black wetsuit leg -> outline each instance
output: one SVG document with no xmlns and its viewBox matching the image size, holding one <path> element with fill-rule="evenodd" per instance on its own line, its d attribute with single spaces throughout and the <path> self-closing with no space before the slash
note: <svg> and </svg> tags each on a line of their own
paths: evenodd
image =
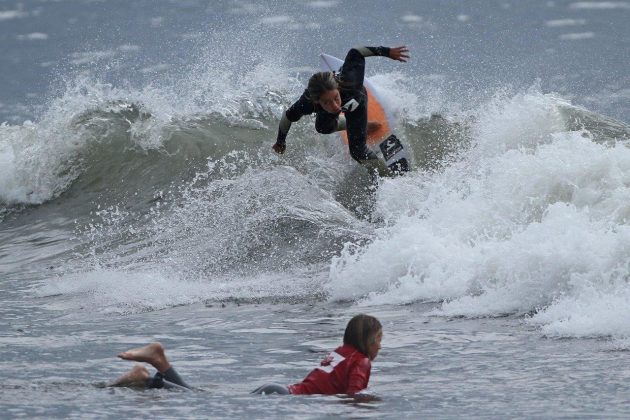
<svg viewBox="0 0 630 420">
<path fill-rule="evenodd" d="M 375 153 L 368 148 L 366 144 L 367 136 L 367 124 L 368 120 L 367 111 L 367 95 L 365 95 L 359 103 L 359 106 L 354 111 L 345 113 L 348 138 L 349 150 L 352 157 L 359 162 L 374 159 L 378 159 Z"/>
<path fill-rule="evenodd" d="M 270 383 L 272 384 L 266 384 L 258 388 L 251 392 L 253 394 L 264 394 L 262 395 L 271 394 L 280 394 L 284 395 L 289 394 L 288 388 L 286 386 Z"/>
<path fill-rule="evenodd" d="M 178 374 L 173 367 L 171 367 L 163 373 L 157 372 L 154 377 L 147 380 L 146 385 L 147 388 L 179 388 L 190 389 L 190 387 Z"/>
</svg>

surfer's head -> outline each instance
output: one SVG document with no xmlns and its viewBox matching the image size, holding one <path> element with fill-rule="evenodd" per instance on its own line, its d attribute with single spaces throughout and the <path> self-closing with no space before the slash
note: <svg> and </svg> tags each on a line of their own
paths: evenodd
<svg viewBox="0 0 630 420">
<path fill-rule="evenodd" d="M 382 325 L 375 317 L 363 314 L 359 314 L 352 318 L 347 325 L 344 335 L 343 341 L 345 345 L 351 345 L 364 354 L 371 360 L 375 359 L 381 347 L 382 331 Z"/>
<path fill-rule="evenodd" d="M 335 114 L 341 112 L 341 99 L 338 87 L 338 83 L 332 72 L 320 72 L 314 74 L 309 80 L 308 87 L 307 87 L 311 101 L 315 104 L 320 106 L 327 112 Z"/>
</svg>

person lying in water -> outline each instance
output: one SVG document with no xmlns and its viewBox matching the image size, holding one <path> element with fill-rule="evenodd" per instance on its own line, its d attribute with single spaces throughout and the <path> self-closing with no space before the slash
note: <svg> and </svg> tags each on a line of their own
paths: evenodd
<svg viewBox="0 0 630 420">
<path fill-rule="evenodd" d="M 390 48 L 382 47 L 359 47 L 350 49 L 339 73 L 331 72 L 319 72 L 310 77 L 307 88 L 298 100 L 283 113 L 279 126 L 276 143 L 272 147 L 275 152 L 282 154 L 286 148 L 286 139 L 292 122 L 298 121 L 302 116 L 316 113 L 315 127 L 317 132 L 327 134 L 337 131 L 346 130 L 348 135 L 348 143 L 351 156 L 361 164 L 377 159 L 375 153 L 368 148 L 366 144 L 368 129 L 377 131 L 381 125 L 376 122 L 368 124 L 368 96 L 364 85 L 365 57 L 374 56 L 385 56 L 397 61 L 406 62 L 409 58 L 409 49 L 404 46 Z"/>
<path fill-rule="evenodd" d="M 361 314 L 352 318 L 347 325 L 344 333 L 343 344 L 325 357 L 318 366 L 309 373 L 302 382 L 286 386 L 277 384 L 266 384 L 251 392 L 258 394 L 294 394 L 298 395 L 315 394 L 333 395 L 338 394 L 354 395 L 368 387 L 371 369 L 371 363 L 376 357 L 380 349 L 383 333 L 381 324 L 375 317 Z M 190 389 L 189 385 L 180 377 L 167 358 L 163 347 L 158 341 L 145 346 L 120 353 L 118 357 L 127 360 L 148 363 L 158 371 L 153 377 L 144 365 L 136 365 L 128 372 L 109 385 L 112 386 L 138 386 L 146 388 L 173 388 Z"/>
</svg>

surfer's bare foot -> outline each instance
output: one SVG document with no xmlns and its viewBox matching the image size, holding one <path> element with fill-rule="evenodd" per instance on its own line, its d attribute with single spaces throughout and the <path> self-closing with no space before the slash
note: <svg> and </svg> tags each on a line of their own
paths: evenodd
<svg viewBox="0 0 630 420">
<path fill-rule="evenodd" d="M 114 381 L 108 385 L 111 386 L 122 386 L 145 385 L 146 380 L 150 378 L 150 374 L 147 368 L 142 365 L 137 364 L 128 372 L 124 374 Z"/>
<path fill-rule="evenodd" d="M 368 135 L 373 133 L 379 130 L 382 126 L 383 125 L 379 122 L 375 121 L 369 121 L 367 124 L 367 131 Z"/>
<path fill-rule="evenodd" d="M 142 347 L 133 349 L 120 353 L 117 357 L 127 360 L 149 363 L 162 373 L 169 369 L 171 366 L 166 357 L 164 348 L 159 342 L 155 342 Z"/>
</svg>

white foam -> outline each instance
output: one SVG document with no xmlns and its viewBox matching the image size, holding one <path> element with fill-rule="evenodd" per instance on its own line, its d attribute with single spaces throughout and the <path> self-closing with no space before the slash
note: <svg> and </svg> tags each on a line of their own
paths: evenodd
<svg viewBox="0 0 630 420">
<path fill-rule="evenodd" d="M 237 3 L 234 7 L 230 9 L 230 13 L 235 14 L 262 14 L 267 11 L 266 7 L 263 5 L 250 2 L 244 2 L 242 1 Z"/>
<path fill-rule="evenodd" d="M 630 340 L 630 292 L 625 279 L 628 275 L 628 268 L 619 263 L 618 272 L 603 272 L 603 279 L 597 279 L 600 276 L 574 275 L 572 279 L 572 287 L 575 293 L 569 293 L 556 299 L 552 305 L 537 313 L 528 321 L 532 324 L 540 325 L 543 332 L 549 336 L 556 337 L 593 337 L 610 336 L 620 340 Z M 620 245 L 627 248 L 627 237 Z M 620 256 L 618 250 L 613 250 L 614 255 Z M 629 232 L 623 232 L 626 237 Z"/>
<path fill-rule="evenodd" d="M 564 40 L 572 40 L 570 41 L 578 40 L 591 39 L 595 37 L 595 34 L 592 32 L 583 32 L 581 33 L 573 33 L 563 34 L 559 36 L 559 39 Z"/>
<path fill-rule="evenodd" d="M 158 64 L 140 69 L 140 72 L 147 74 L 154 73 L 162 72 L 167 70 L 171 67 L 169 64 L 161 63 L 159 64 Z"/>
<path fill-rule="evenodd" d="M 164 18 L 162 17 L 154 17 L 150 19 L 150 23 L 151 27 L 156 28 L 161 27 L 164 23 Z"/>
<path fill-rule="evenodd" d="M 432 31 L 436 29 L 436 25 L 429 19 L 423 16 L 415 14 L 416 13 L 406 12 L 400 19 L 408 28 L 418 30 Z"/>
<path fill-rule="evenodd" d="M 445 104 L 448 97 L 444 88 L 448 78 L 443 75 L 428 73 L 414 78 L 410 78 L 402 73 L 394 71 L 389 73 L 383 74 L 369 75 L 370 79 L 379 88 L 379 93 L 388 106 L 392 109 L 395 114 L 403 114 L 407 119 L 416 120 L 429 116 L 433 112 L 447 108 Z M 422 94 L 416 94 L 419 90 Z"/>
<path fill-rule="evenodd" d="M 575 26 L 587 24 L 585 19 L 572 19 L 566 18 L 568 19 L 559 19 L 546 21 L 545 24 L 548 27 L 560 27 Z"/>
<path fill-rule="evenodd" d="M 24 35 L 18 35 L 17 38 L 18 40 L 35 41 L 46 40 L 49 38 L 48 34 L 37 32 L 33 32 L 35 33 L 31 33 Z"/>
<path fill-rule="evenodd" d="M 424 20 L 422 16 L 417 15 L 409 13 L 410 14 L 403 15 L 401 18 L 402 21 L 408 23 L 416 23 L 421 22 Z"/>
<path fill-rule="evenodd" d="M 586 133 L 566 131 L 558 107 L 566 105 L 553 96 L 540 94 L 535 89 L 512 97 L 499 97 L 482 106 L 474 131 L 475 146 L 465 159 L 436 174 L 415 173 L 402 178 L 386 180 L 379 189 L 377 213 L 387 222 L 368 246 L 349 245 L 331 264 L 327 289 L 333 299 L 360 299 L 363 304 L 397 304 L 418 301 L 444 301 L 435 315 L 497 316 L 507 313 L 537 313 L 530 321 L 549 335 L 568 336 L 629 336 L 630 287 L 625 280 L 629 277 L 630 229 L 626 224 L 630 219 L 630 149 L 622 144 L 607 146 L 593 142 Z"/>
<path fill-rule="evenodd" d="M 568 7 L 572 9 L 595 10 L 603 10 L 626 9 L 630 9 L 630 3 L 623 1 L 599 1 L 597 2 L 587 1 L 573 3 Z"/>
<path fill-rule="evenodd" d="M 291 23 L 293 23 L 293 19 L 291 16 L 285 15 L 275 15 L 277 16 L 273 16 L 263 17 L 259 19 L 260 23 L 268 25 L 281 25 Z"/>
<path fill-rule="evenodd" d="M 100 51 L 91 51 L 75 53 L 71 54 L 72 59 L 71 63 L 76 65 L 80 65 L 94 63 L 100 61 L 109 59 L 115 56 L 116 52 L 112 50 L 104 50 Z"/>
<path fill-rule="evenodd" d="M 133 44 L 124 44 L 118 47 L 119 52 L 120 51 L 123 52 L 137 52 L 141 50 L 141 47 L 137 45 Z"/>
<path fill-rule="evenodd" d="M 48 200 L 65 188 L 76 175 L 72 169 L 72 165 L 66 166 L 72 159 L 73 152 L 76 148 L 77 144 L 73 142 L 71 136 L 65 136 L 64 131 L 61 127 L 41 127 L 28 121 L 20 126 L 11 126 L 4 124 L 0 126 L 0 202 L 11 204 L 25 203 L 32 204 L 38 204 Z"/>
<path fill-rule="evenodd" d="M 218 60 L 212 49 L 200 51 L 187 69 L 177 69 L 161 64 L 146 68 L 142 72 L 158 75 L 149 85 L 138 89 L 118 88 L 101 82 L 97 76 L 70 76 L 64 94 L 50 101 L 36 123 L 26 123 L 21 126 L 3 125 L 0 129 L 0 158 L 2 162 L 0 182 L 0 202 L 13 204 L 20 203 L 39 204 L 54 198 L 67 189 L 73 180 L 84 170 L 79 159 L 82 151 L 92 144 L 103 140 L 102 136 L 93 137 L 85 127 L 75 125 L 77 116 L 97 110 L 111 110 L 114 114 L 125 110 L 114 105 L 124 99 L 123 108 L 131 104 L 143 108 L 151 118 L 130 122 L 129 134 L 134 145 L 147 149 L 160 148 L 165 140 L 163 129 L 175 120 L 216 113 L 232 118 L 239 123 L 259 116 L 276 118 L 283 108 L 274 98 L 265 96 L 268 91 L 281 92 L 298 85 L 303 89 L 303 83 L 293 78 L 277 77 L 283 68 L 281 55 L 290 53 L 288 45 L 283 53 L 283 47 L 277 48 L 274 56 L 259 60 L 244 72 L 239 60 L 244 56 L 253 56 L 259 52 L 254 44 L 250 51 L 231 49 Z M 78 52 L 70 56 L 71 64 L 96 64 L 95 68 L 127 51 L 137 51 L 137 46 L 130 44 L 111 50 Z M 241 43 L 231 33 L 225 33 L 225 42 Z M 160 75 L 168 70 L 178 71 L 177 78 L 169 74 Z"/>
<path fill-rule="evenodd" d="M 160 309 L 181 304 L 190 304 L 198 302 L 211 295 L 210 289 L 202 282 L 182 280 L 173 274 L 156 271 L 151 272 L 147 271 L 131 272 L 103 269 L 82 273 L 78 273 L 50 279 L 35 291 L 37 296 L 63 295 L 61 299 L 57 299 L 49 307 L 63 310 L 85 308 L 89 311 L 102 312 L 130 313 Z"/>
<path fill-rule="evenodd" d="M 6 10 L 0 11 L 0 21 L 10 20 L 15 19 L 24 18 L 29 16 L 29 13 L 24 11 L 25 10 L 18 9 L 16 10 Z"/>
<path fill-rule="evenodd" d="M 0 126 L 0 160 L 3 164 L 0 169 L 0 202 L 11 204 L 40 204 L 57 196 L 68 188 L 71 183 L 83 170 L 79 157 L 81 152 L 91 144 L 103 140 L 99 137 L 94 138 L 74 125 L 74 118 L 89 110 L 107 106 L 125 97 L 155 107 L 151 120 L 143 121 L 145 131 L 137 136 L 132 135 L 137 145 L 146 148 L 159 147 L 163 141 L 159 134 L 162 128 L 176 112 L 171 112 L 170 103 L 163 95 L 169 95 L 162 90 L 149 88 L 141 92 L 126 91 L 122 92 L 107 85 L 103 85 L 88 78 L 79 78 L 68 86 L 65 96 L 54 99 L 38 123 L 27 121 L 21 125 L 12 125 L 4 124 Z M 127 105 L 123 104 L 123 108 L 111 107 L 114 112 L 122 110 Z M 165 115 L 159 111 L 164 110 Z"/>
<path fill-rule="evenodd" d="M 271 297 L 278 298 L 294 296 L 296 290 L 312 289 L 313 277 L 295 271 L 289 276 L 282 274 L 261 274 L 246 278 L 234 277 L 188 278 L 164 265 L 156 264 L 154 269 L 114 269 L 100 268 L 49 278 L 34 288 L 33 295 L 46 299 L 48 309 L 70 312 L 84 311 L 98 313 L 135 313 L 162 309 L 175 306 L 192 304 L 210 300 L 233 299 L 257 299 Z"/>
<path fill-rule="evenodd" d="M 313 1 L 309 1 L 306 5 L 313 8 L 317 8 L 324 9 L 337 7 L 339 3 L 337 0 L 317 0 Z"/>
</svg>

